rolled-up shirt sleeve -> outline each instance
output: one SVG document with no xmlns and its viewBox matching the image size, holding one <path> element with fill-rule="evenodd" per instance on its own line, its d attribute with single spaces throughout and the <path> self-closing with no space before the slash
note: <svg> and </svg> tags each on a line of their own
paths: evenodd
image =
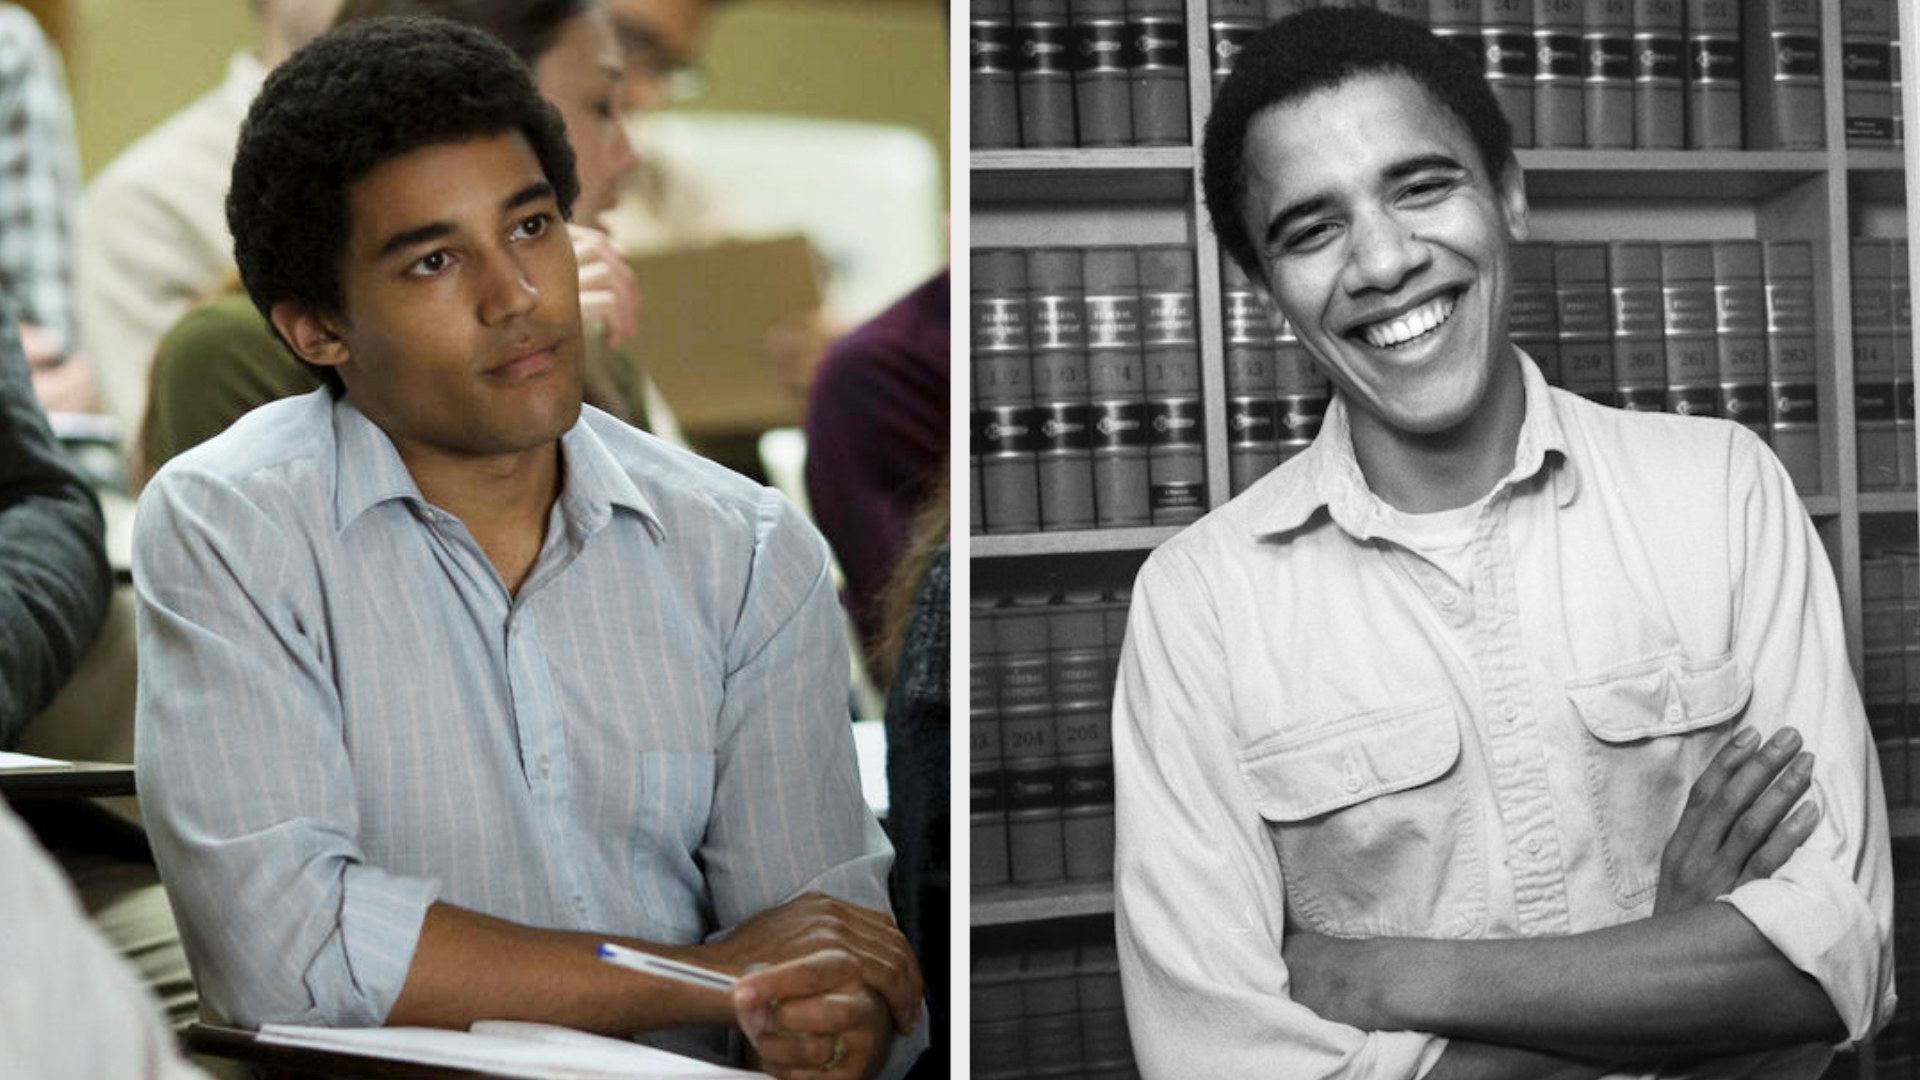
<svg viewBox="0 0 1920 1080">
<path fill-rule="evenodd" d="M 1729 557 L 1740 582 L 1737 653 L 1750 659 L 1754 689 L 1748 714 L 1757 724 L 1796 726 L 1814 757 L 1813 794 L 1821 814 L 1813 836 L 1772 877 L 1747 883 L 1725 896 L 1790 962 L 1820 983 L 1846 1027 L 1848 1042 L 1864 1041 L 1888 1021 L 1894 1009 L 1892 887 L 1885 799 L 1874 745 L 1848 661 L 1839 601 L 1825 553 L 1780 463 L 1750 439 L 1741 439 L 1733 466 L 1736 513 L 1744 517 Z"/>
<path fill-rule="evenodd" d="M 848 660 L 843 617 L 829 576 L 827 545 L 786 498 L 768 489 L 758 506 L 754 565 L 727 650 L 726 687 L 716 765 L 713 811 L 700 855 L 723 934 L 756 913 L 813 890 L 890 914 L 886 883 L 894 852 L 863 796 L 848 709 Z M 915 1033 L 895 1040 L 882 1078 L 900 1077 L 929 1042 L 925 1009 Z"/>
<path fill-rule="evenodd" d="M 159 867 L 174 904 L 202 998 L 224 1019 L 248 1025 L 271 1021 L 347 1026 L 379 1024 L 400 992 L 425 914 L 440 889 L 434 880 L 396 875 L 367 864 L 358 843 L 359 815 L 327 646 L 325 608 L 312 552 L 277 524 L 293 514 L 265 492 L 245 492 L 205 474 L 178 468 L 164 471 L 142 496 L 135 527 L 135 581 L 139 604 L 139 679 L 136 757 L 145 820 Z"/>
<path fill-rule="evenodd" d="M 1409 1032 L 1369 1033 L 1323 1019 L 1292 1000 L 1281 945 L 1286 928 L 1282 873 L 1264 825 L 1236 768 L 1221 632 L 1205 583 L 1182 552 L 1164 547 L 1150 558 L 1135 586 L 1114 706 L 1117 820 L 1116 921 L 1129 1025 L 1140 1071 L 1145 1078 L 1221 1077 L 1417 1078 L 1429 1070 L 1446 1047 L 1445 1039 Z"/>
</svg>

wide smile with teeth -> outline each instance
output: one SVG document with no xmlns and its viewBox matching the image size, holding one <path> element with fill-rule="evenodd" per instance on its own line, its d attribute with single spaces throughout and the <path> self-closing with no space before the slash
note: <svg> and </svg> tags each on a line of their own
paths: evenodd
<svg viewBox="0 0 1920 1080">
<path fill-rule="evenodd" d="M 1355 333 L 1373 348 L 1389 349 L 1403 347 L 1426 337 L 1448 321 L 1458 300 L 1453 294 L 1438 297 L 1398 317 L 1359 328 Z"/>
</svg>

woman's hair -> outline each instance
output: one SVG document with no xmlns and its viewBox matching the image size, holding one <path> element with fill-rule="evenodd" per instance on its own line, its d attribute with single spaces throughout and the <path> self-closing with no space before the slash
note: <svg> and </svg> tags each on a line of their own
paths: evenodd
<svg viewBox="0 0 1920 1080">
<path fill-rule="evenodd" d="M 893 681 L 907 625 L 910 619 L 916 594 L 932 557 L 948 539 L 950 532 L 950 485 L 948 465 L 943 461 L 938 472 L 939 480 L 917 514 L 913 532 L 881 594 L 881 623 L 879 636 L 868 659 L 870 671 L 877 685 L 884 689 Z"/>
<path fill-rule="evenodd" d="M 399 15 L 437 16 L 480 29 L 502 42 L 530 68 L 551 48 L 564 25 L 573 18 L 600 5 L 600 0 L 346 0 L 336 17 L 335 26 L 362 19 Z"/>
</svg>

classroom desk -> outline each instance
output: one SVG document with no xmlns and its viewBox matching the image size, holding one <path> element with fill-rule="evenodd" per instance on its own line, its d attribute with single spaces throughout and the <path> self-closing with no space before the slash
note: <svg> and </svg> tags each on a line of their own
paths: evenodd
<svg viewBox="0 0 1920 1080">
<path fill-rule="evenodd" d="M 252 1030 L 194 1022 L 185 1034 L 185 1048 L 195 1054 L 236 1060 L 252 1066 L 267 1080 L 467 1080 L 491 1075 L 470 1070 L 387 1060 L 343 1053 L 259 1043 Z"/>
<path fill-rule="evenodd" d="M 133 765 L 74 760 L 68 767 L 53 766 L 41 768 L 0 769 L 0 795 L 14 803 L 36 800 L 87 798 L 135 795 L 135 773 Z"/>
</svg>

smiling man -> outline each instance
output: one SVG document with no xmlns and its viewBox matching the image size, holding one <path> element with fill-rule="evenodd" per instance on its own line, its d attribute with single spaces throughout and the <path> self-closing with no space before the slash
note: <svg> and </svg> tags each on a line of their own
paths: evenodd
<svg viewBox="0 0 1920 1080">
<path fill-rule="evenodd" d="M 1510 243 L 1528 235 L 1528 203 L 1506 125 L 1476 63 L 1420 26 L 1367 10 L 1317 10 L 1280 22 L 1249 43 L 1220 93 L 1204 139 L 1204 194 L 1220 242 L 1298 335 L 1338 392 L 1316 443 L 1226 506 L 1154 551 L 1138 578 L 1114 712 L 1118 806 L 1117 922 L 1134 1044 L 1145 1076 L 1383 1077 L 1819 1076 L 1835 1048 L 1870 1036 L 1891 1014 L 1891 885 L 1881 779 L 1846 656 L 1836 591 L 1822 548 L 1779 463 L 1732 422 L 1613 411 L 1552 388 L 1509 338 Z"/>
<path fill-rule="evenodd" d="M 741 1032 L 769 1072 L 841 1080 L 902 1072 L 925 1042 L 917 967 L 886 910 L 887 842 L 862 800 L 845 708 L 847 658 L 823 543 L 783 498 L 581 404 L 582 329 L 576 263 L 564 224 L 579 189 L 563 127 L 514 56 L 481 32 L 435 19 L 359 21 L 320 38 L 270 77 L 243 128 L 228 209 L 248 294 L 327 388 L 265 406 L 162 469 L 143 495 L 135 539 L 141 646 L 138 762 L 144 810 L 205 1001 L 231 1021 L 464 1026 L 479 1018 L 524 1018 L 630 1035 L 721 1057 Z M 605 940 L 747 976 L 731 994 L 618 969 L 595 958 Z"/>
</svg>

